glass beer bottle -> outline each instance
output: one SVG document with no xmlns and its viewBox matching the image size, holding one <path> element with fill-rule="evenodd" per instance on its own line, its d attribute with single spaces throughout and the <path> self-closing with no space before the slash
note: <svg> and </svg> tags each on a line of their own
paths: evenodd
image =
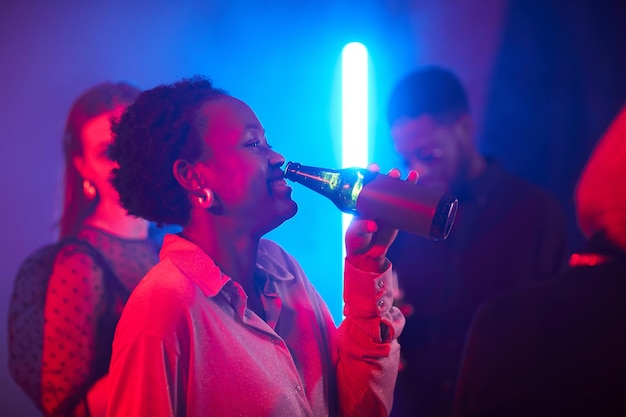
<svg viewBox="0 0 626 417">
<path fill-rule="evenodd" d="M 285 178 L 298 183 L 330 199 L 341 211 L 376 221 L 382 226 L 394 228 L 436 240 L 446 239 L 451 230 L 458 206 L 458 200 L 451 194 L 434 190 L 409 182 L 382 174 L 378 174 L 362 168 L 329 169 L 302 165 L 294 162 L 288 162 L 284 171 Z"/>
</svg>

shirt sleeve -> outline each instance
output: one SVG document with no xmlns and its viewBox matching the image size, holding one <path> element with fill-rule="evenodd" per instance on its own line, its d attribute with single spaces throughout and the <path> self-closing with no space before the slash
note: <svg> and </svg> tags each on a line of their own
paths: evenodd
<svg viewBox="0 0 626 417">
<path fill-rule="evenodd" d="M 44 320 L 41 382 L 42 386 L 42 402 L 46 415 L 57 414 L 68 414 L 84 399 L 87 392 L 98 376 L 94 375 L 93 368 L 96 356 L 97 326 L 100 317 L 107 309 L 103 285 L 103 271 L 90 256 L 74 245 L 68 245 L 57 254 L 53 265 L 52 274 L 49 280 L 44 310 Z"/>
<path fill-rule="evenodd" d="M 353 416 L 388 416 L 391 410 L 399 363 L 400 349 L 397 339 L 405 323 L 405 318 L 397 308 L 393 306 L 393 284 L 391 270 L 391 264 L 387 261 L 387 269 L 381 274 L 364 272 L 357 269 L 346 261 L 344 283 L 344 312 L 345 318 L 339 327 L 337 341 L 338 345 L 337 380 L 340 415 L 344 417 Z"/>
<path fill-rule="evenodd" d="M 109 393 L 109 400 L 106 417 L 132 417 L 136 416 L 169 417 L 185 415 L 185 398 L 186 392 L 183 384 L 187 377 L 179 375 L 186 366 L 181 361 L 180 352 L 171 344 L 164 341 L 162 337 L 150 334 L 144 334 L 137 337 L 114 354 L 110 369 L 111 389 Z"/>
</svg>

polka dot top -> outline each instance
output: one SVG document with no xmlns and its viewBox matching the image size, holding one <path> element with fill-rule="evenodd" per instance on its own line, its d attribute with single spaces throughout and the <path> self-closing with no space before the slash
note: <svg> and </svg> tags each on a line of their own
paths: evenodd
<svg viewBox="0 0 626 417">
<path fill-rule="evenodd" d="M 158 249 L 156 244 L 149 240 L 130 240 L 117 237 L 97 228 L 85 226 L 76 236 L 92 245 L 102 257 L 97 257 L 83 245 L 76 243 L 68 243 L 58 253 L 55 259 L 47 291 L 44 312 L 42 366 L 41 374 L 43 407 L 46 414 L 71 415 L 75 407 L 82 402 L 90 388 L 107 373 L 111 355 L 111 346 L 114 330 L 128 296 L 141 279 L 158 260 Z"/>
</svg>

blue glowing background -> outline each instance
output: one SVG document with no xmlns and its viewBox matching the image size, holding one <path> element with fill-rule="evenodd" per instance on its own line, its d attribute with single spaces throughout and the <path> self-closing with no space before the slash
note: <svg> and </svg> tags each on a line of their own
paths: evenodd
<svg viewBox="0 0 626 417">
<path fill-rule="evenodd" d="M 543 0 L 458 0 L 454 1 L 368 0 L 265 1 L 241 0 L 115 0 L 96 2 L 73 0 L 6 0 L 0 3 L 0 174 L 0 288 L 0 306 L 6 306 L 19 262 L 37 247 L 56 238 L 54 223 L 58 220 L 62 162 L 60 138 L 68 109 L 76 96 L 90 85 L 105 79 L 126 79 L 146 88 L 195 74 L 209 75 L 217 85 L 250 104 L 266 128 L 269 142 L 288 159 L 312 165 L 337 167 L 341 165 L 339 60 L 342 46 L 356 40 L 367 45 L 371 58 L 370 155 L 386 170 L 400 164 L 390 149 L 384 109 L 389 89 L 399 77 L 418 64 L 438 63 L 454 69 L 466 85 L 479 132 L 494 133 L 486 143 L 511 169 L 557 192 L 566 206 L 572 184 L 590 149 L 626 97 L 620 83 L 609 84 L 625 72 L 623 48 L 616 52 L 604 38 L 592 60 L 580 55 L 581 62 L 594 62 L 597 68 L 615 68 L 615 72 L 598 77 L 597 72 L 581 70 L 571 76 L 604 79 L 608 88 L 594 91 L 598 100 L 609 105 L 596 107 L 595 128 L 566 152 L 557 146 L 567 140 L 564 136 L 553 146 L 539 146 L 544 165 L 533 165 L 533 138 L 516 138 L 512 129 L 499 141 L 503 131 L 484 122 L 489 112 L 488 97 L 502 110 L 502 97 L 506 97 L 507 63 L 525 75 L 527 68 L 521 64 L 534 58 L 515 54 L 521 44 L 524 51 L 543 51 L 537 68 L 546 69 L 546 39 L 553 31 L 525 38 L 526 20 L 539 16 L 561 16 L 561 22 L 550 17 L 531 28 L 550 28 L 557 34 L 563 21 L 570 22 L 569 30 L 586 22 L 568 18 L 567 13 L 543 5 Z M 337 322 L 341 317 L 341 215 L 330 202 L 294 184 L 294 198 L 300 205 L 299 214 L 269 235 L 298 259 L 328 304 Z M 0 370 L 0 415 L 17 417 L 38 415 L 1 365 Z M 564 109 L 556 103 L 540 115 L 521 112 L 516 122 L 526 125 L 551 118 L 550 109 Z M 6 364 L 6 308 L 0 309 L 0 364 Z M 558 93 L 519 75 L 527 92 L 546 91 L 554 101 Z M 595 27 L 586 26 L 580 34 L 591 46 Z M 579 112 L 561 113 L 559 121 L 580 120 Z M 550 165 L 569 168 L 551 175 Z M 594 4 L 591 0 L 576 0 L 582 4 Z M 593 15 L 602 23 L 604 14 Z"/>
</svg>

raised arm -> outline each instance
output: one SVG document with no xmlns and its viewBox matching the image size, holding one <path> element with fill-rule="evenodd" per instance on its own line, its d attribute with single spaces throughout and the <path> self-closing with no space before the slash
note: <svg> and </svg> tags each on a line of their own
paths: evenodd
<svg viewBox="0 0 626 417">
<path fill-rule="evenodd" d="M 400 348 L 397 339 L 404 325 L 405 319 L 399 310 L 393 306 L 393 285 L 390 262 L 386 258 L 387 251 L 397 234 L 397 230 L 381 228 L 373 221 L 354 218 L 346 234 L 346 255 L 344 285 L 344 312 L 345 318 L 338 330 L 339 356 L 337 371 L 340 410 L 341 416 L 386 416 L 390 414 L 398 369 Z M 412 170 L 408 180 L 417 181 L 417 174 Z M 399 171 L 393 169 L 389 175 L 399 177 Z"/>
</svg>

